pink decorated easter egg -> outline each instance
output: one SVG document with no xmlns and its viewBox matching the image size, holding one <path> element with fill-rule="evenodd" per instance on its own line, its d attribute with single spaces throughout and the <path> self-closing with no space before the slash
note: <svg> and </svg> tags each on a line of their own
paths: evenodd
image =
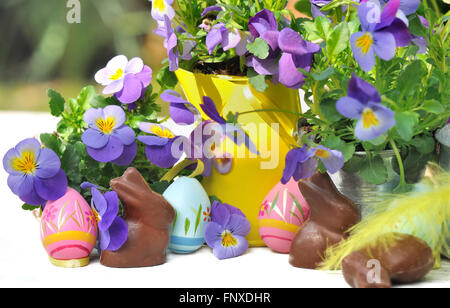
<svg viewBox="0 0 450 308">
<path fill-rule="evenodd" d="M 265 244 L 275 252 L 284 253 L 289 253 L 291 244 L 294 237 L 302 225 L 309 219 L 310 213 L 310 208 L 299 190 L 298 183 L 292 179 L 285 185 L 279 183 L 271 190 L 264 200 L 260 209 L 258 220 L 258 226 L 260 235 Z"/>
<path fill-rule="evenodd" d="M 48 254 L 51 262 L 55 265 L 65 267 L 78 267 L 87 265 L 89 262 L 89 256 L 95 245 L 97 238 L 97 222 L 94 213 L 89 205 L 79 193 L 73 189 L 69 188 L 63 197 L 55 201 L 49 201 L 46 205 L 41 218 L 41 226 L 40 231 L 42 243 Z"/>
</svg>

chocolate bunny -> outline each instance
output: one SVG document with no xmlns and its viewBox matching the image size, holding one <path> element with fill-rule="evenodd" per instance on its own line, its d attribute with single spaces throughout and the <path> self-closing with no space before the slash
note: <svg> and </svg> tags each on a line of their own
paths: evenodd
<svg viewBox="0 0 450 308">
<path fill-rule="evenodd" d="M 360 221 L 360 214 L 358 208 L 351 200 L 340 194 L 328 174 L 316 173 L 313 177 L 299 182 L 299 188 L 305 199 L 310 206 L 311 212 L 310 218 L 302 228 L 297 233 L 291 245 L 290 256 L 290 262 L 292 266 L 303 268 L 314 269 L 318 267 L 323 260 L 324 254 L 327 247 L 338 243 L 346 237 L 346 231 Z"/>
<path fill-rule="evenodd" d="M 124 213 L 123 217 L 128 226 L 128 237 L 126 242 L 122 248 L 115 252 L 106 250 L 101 253 L 100 262 L 103 266 L 123 268 L 155 266 L 165 263 L 166 257 L 166 249 L 168 248 L 170 237 L 169 229 L 175 217 L 175 212 L 171 205 L 160 195 L 152 191 L 148 184 L 137 169 L 131 167 L 127 169 L 123 176 L 110 181 L 110 186 L 117 193 L 124 207 Z"/>
</svg>

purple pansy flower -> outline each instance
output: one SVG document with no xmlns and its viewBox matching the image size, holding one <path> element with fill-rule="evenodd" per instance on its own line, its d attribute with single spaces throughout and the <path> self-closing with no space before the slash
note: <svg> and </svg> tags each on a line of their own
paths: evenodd
<svg viewBox="0 0 450 308">
<path fill-rule="evenodd" d="M 161 94 L 160 98 L 164 101 L 170 103 L 169 109 L 171 118 L 173 119 L 175 123 L 183 125 L 189 125 L 194 123 L 198 117 L 199 113 L 195 106 L 183 99 L 179 93 L 175 91 L 171 90 L 167 90 Z"/>
<path fill-rule="evenodd" d="M 396 47 L 403 47 L 408 45 L 412 38 L 408 28 L 404 22 L 396 17 L 400 4 L 400 0 L 392 0 L 387 3 L 382 12 L 379 6 L 375 3 L 370 1 L 362 3 L 358 9 L 359 17 L 363 32 L 359 32 L 352 34 L 350 41 L 352 50 L 355 58 L 363 70 L 367 72 L 371 70 L 375 64 L 375 55 L 386 61 L 392 59 L 395 55 Z"/>
<path fill-rule="evenodd" d="M 175 16 L 176 14 L 172 6 L 173 2 L 173 0 L 150 0 L 152 3 L 152 7 L 151 14 L 153 18 L 157 21 L 163 21 L 166 15 L 171 21 Z"/>
<path fill-rule="evenodd" d="M 205 17 L 205 16 L 210 14 L 211 13 L 217 15 L 217 13 L 223 11 L 222 7 L 215 5 L 214 6 L 210 6 L 204 9 L 201 15 L 201 17 Z"/>
<path fill-rule="evenodd" d="M 218 124 L 214 131 L 220 134 L 228 137 L 235 143 L 239 146 L 243 144 L 249 149 L 249 151 L 259 155 L 256 145 L 252 142 L 250 138 L 242 128 L 237 124 L 232 124 L 227 122 L 219 113 L 214 102 L 208 96 L 203 97 L 203 102 L 200 106 L 204 113 L 213 121 Z"/>
<path fill-rule="evenodd" d="M 314 18 L 318 17 L 319 16 L 325 17 L 326 16 L 328 12 L 322 12 L 321 9 L 323 7 L 331 2 L 331 0 L 310 0 L 311 4 L 311 12 Z"/>
<path fill-rule="evenodd" d="M 375 87 L 363 80 L 353 75 L 349 82 L 348 91 L 348 96 L 339 99 L 336 105 L 337 110 L 345 117 L 358 120 L 355 130 L 356 137 L 365 141 L 374 139 L 382 135 L 391 129 L 395 124 L 394 112 L 380 103 L 381 99 L 380 95 Z"/>
<path fill-rule="evenodd" d="M 161 125 L 150 123 L 141 122 L 139 126 L 142 131 L 151 135 L 152 136 L 145 135 L 137 137 L 139 141 L 146 145 L 145 152 L 147 157 L 151 163 L 161 168 L 170 168 L 174 166 L 177 161 L 181 158 L 183 152 L 178 147 L 178 151 L 174 151 L 173 146 L 177 139 L 182 137 L 176 135 L 168 129 Z"/>
<path fill-rule="evenodd" d="M 24 140 L 17 144 L 15 148 L 9 150 L 5 155 L 3 159 L 3 166 L 8 175 L 7 183 L 12 192 L 16 195 L 24 202 L 31 205 L 38 206 L 44 205 L 46 201 L 59 199 L 67 192 L 67 178 L 65 173 L 61 168 L 61 163 L 59 158 L 55 152 L 46 148 L 42 148 L 38 140 L 32 138 Z"/>
<path fill-rule="evenodd" d="M 420 0 L 400 0 L 400 4 L 396 16 L 400 19 L 407 25 L 409 24 L 409 20 L 408 20 L 407 16 L 414 14 L 416 12 L 420 5 Z M 381 0 L 381 4 L 386 4 L 390 1 L 388 0 Z M 361 2 L 365 2 L 370 1 L 368 0 L 364 0 Z M 374 0 L 369 0 L 372 1 L 373 2 Z"/>
<path fill-rule="evenodd" d="M 223 141 L 223 135 L 213 130 L 218 127 L 214 122 L 207 120 L 199 124 L 192 132 L 190 136 L 190 148 L 187 149 L 186 154 L 189 159 L 194 160 L 200 159 L 204 165 L 204 170 L 202 175 L 206 177 L 212 176 L 210 175 L 214 166 L 218 172 L 222 174 L 226 174 L 231 171 L 232 163 L 232 155 L 229 153 L 225 153 L 219 152 L 219 148 L 217 145 Z"/>
<path fill-rule="evenodd" d="M 129 61 L 126 56 L 120 55 L 110 60 L 105 68 L 98 71 L 95 76 L 95 81 L 104 86 L 103 95 L 113 94 L 122 104 L 132 104 L 141 98 L 145 93 L 146 89 L 150 84 L 152 80 L 152 71 L 150 67 L 146 66 L 140 58 L 134 58 Z"/>
<path fill-rule="evenodd" d="M 212 221 L 207 223 L 205 227 L 205 240 L 209 247 L 211 247 L 215 256 L 221 260 L 236 257 L 242 255 L 248 248 L 248 242 L 245 237 L 250 231 L 250 223 L 241 211 L 227 204 L 220 204 L 218 201 L 214 201 L 212 208 Z"/>
<path fill-rule="evenodd" d="M 340 170 L 344 165 L 344 155 L 339 151 L 330 149 L 320 145 L 313 147 L 309 147 L 305 145 L 301 148 L 297 148 L 290 150 L 286 156 L 285 168 L 283 174 L 282 181 L 281 179 L 282 184 L 287 184 L 292 177 L 296 181 L 309 178 L 314 175 L 317 169 L 320 159 L 328 171 L 333 174 Z"/>
<path fill-rule="evenodd" d="M 128 234 L 128 228 L 127 224 L 122 218 L 118 216 L 119 208 L 119 199 L 117 193 L 113 191 L 107 192 L 103 195 L 97 188 L 95 185 L 86 182 L 81 185 L 81 188 L 86 190 L 91 188 L 92 197 L 91 206 L 98 220 L 98 224 L 100 248 L 102 250 L 117 251 L 124 245 L 127 240 Z"/>
<path fill-rule="evenodd" d="M 236 48 L 236 55 L 241 56 L 247 52 L 246 47 L 248 41 L 243 33 L 237 29 L 229 29 L 222 23 L 218 23 L 212 27 L 208 34 L 206 38 L 206 45 L 210 55 L 214 52 L 215 48 L 220 44 L 222 45 L 222 50 L 226 51 L 233 48 Z"/>
<path fill-rule="evenodd" d="M 300 34 L 289 28 L 285 28 L 280 33 L 278 30 L 278 25 L 274 15 L 271 11 L 264 9 L 249 20 L 249 29 L 254 38 L 260 38 L 266 41 L 269 46 L 269 56 L 265 59 L 261 59 L 253 55 L 247 59 L 247 65 L 254 68 L 256 72 L 262 75 L 272 76 L 272 82 L 276 83 L 280 82 L 287 87 L 297 89 L 303 87 L 305 76 L 298 70 L 301 68 L 309 72 L 311 68 L 314 54 L 320 50 L 320 46 L 310 42 L 304 41 Z"/>
<path fill-rule="evenodd" d="M 428 43 L 426 39 L 423 37 L 421 37 L 413 36 L 412 41 L 415 45 L 419 47 L 417 53 L 421 54 L 426 53 L 428 47 Z M 418 16 L 422 24 L 427 28 L 429 28 L 429 24 L 427 20 L 422 16 Z"/>
<path fill-rule="evenodd" d="M 83 133 L 82 138 L 83 143 L 87 145 L 87 151 L 90 156 L 97 161 L 102 162 L 110 162 L 119 165 L 125 166 L 130 164 L 135 158 L 137 150 L 137 146 L 135 140 L 135 134 L 134 130 L 124 124 L 126 117 L 124 110 L 118 106 L 111 105 L 101 109 L 90 108 L 84 115 L 84 121 L 88 124 L 89 128 Z"/>
</svg>

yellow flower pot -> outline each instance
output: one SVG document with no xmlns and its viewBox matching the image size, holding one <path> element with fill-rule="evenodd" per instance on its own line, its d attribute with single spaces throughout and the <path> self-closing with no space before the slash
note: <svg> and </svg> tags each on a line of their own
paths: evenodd
<svg viewBox="0 0 450 308">
<path fill-rule="evenodd" d="M 242 210 L 251 224 L 251 230 L 247 238 L 251 247 L 265 246 L 259 235 L 257 221 L 259 210 L 262 202 L 271 189 L 280 181 L 285 163 L 284 159 L 291 146 L 297 144 L 293 134 L 297 124 L 298 116 L 280 112 L 258 112 L 243 115 L 239 117 L 239 122 L 259 149 L 260 156 L 250 153 L 244 145 L 238 147 L 227 137 L 221 147 L 223 151 L 233 154 L 233 163 L 230 173 L 223 175 L 214 169 L 211 176 L 203 180 L 202 184 L 209 195 L 216 196 L 224 202 L 237 207 Z M 269 88 L 263 93 L 257 91 L 251 87 L 247 78 L 231 76 L 198 74 L 179 69 L 176 74 L 188 100 L 201 111 L 200 105 L 204 96 L 210 97 L 215 103 L 219 112 L 225 116 L 230 112 L 237 113 L 263 109 L 281 109 L 301 113 L 299 91 L 287 88 L 281 84 L 275 85 L 269 82 Z M 278 128 L 272 128 L 271 124 L 278 124 Z M 209 118 L 202 112 L 203 119 Z M 237 155 L 244 153 L 243 159 Z"/>
</svg>

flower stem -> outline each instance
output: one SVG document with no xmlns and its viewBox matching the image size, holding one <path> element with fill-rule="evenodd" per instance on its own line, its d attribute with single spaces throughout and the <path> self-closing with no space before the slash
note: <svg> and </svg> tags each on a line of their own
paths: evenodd
<svg viewBox="0 0 450 308">
<path fill-rule="evenodd" d="M 390 140 L 390 143 L 394 151 L 398 162 L 400 174 L 400 180 L 399 187 L 406 185 L 406 181 L 404 167 L 401 155 L 400 154 L 399 150 L 395 142 L 396 141 Z"/>
</svg>

